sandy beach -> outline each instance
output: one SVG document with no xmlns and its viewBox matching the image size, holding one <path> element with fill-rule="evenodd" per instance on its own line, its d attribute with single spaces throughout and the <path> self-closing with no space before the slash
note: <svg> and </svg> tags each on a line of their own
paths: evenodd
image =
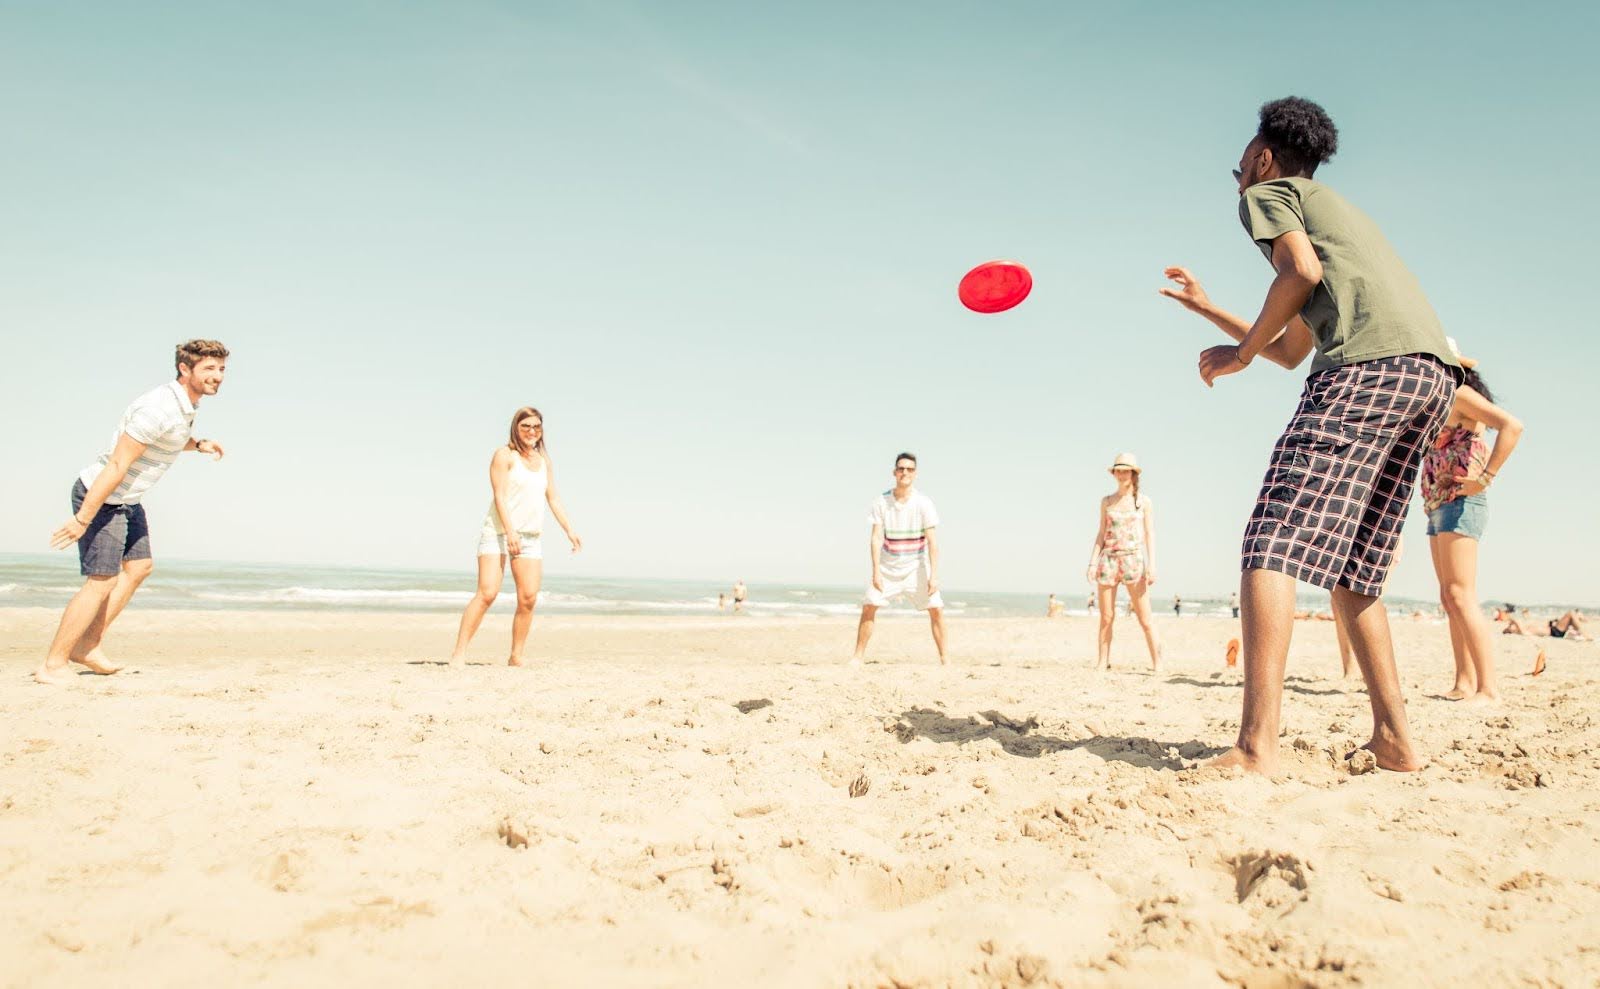
<svg viewBox="0 0 1600 989">
<path fill-rule="evenodd" d="M 1136 625 L 1120 619 L 1112 673 L 1093 673 L 1089 620 L 952 620 L 953 669 L 938 669 L 921 619 L 882 620 L 868 666 L 845 667 L 853 626 L 825 620 L 540 618 L 525 671 L 500 667 L 509 618 L 492 614 L 465 670 L 440 666 L 454 627 L 438 615 L 130 611 L 111 643 L 133 671 L 50 689 L 27 680 L 59 615 L 50 609 L 0 610 L 0 878 L 0 970 L 5 986 L 463 983 L 690 986 L 1593 985 L 1600 976 L 1600 760 L 1600 645 L 1500 638 L 1505 704 L 1483 709 L 1431 698 L 1449 685 L 1449 640 L 1442 624 L 1396 620 L 1395 633 L 1412 725 L 1431 764 L 1419 774 L 1351 773 L 1343 758 L 1370 726 L 1364 691 L 1341 678 L 1330 624 L 1299 623 L 1285 704 L 1285 774 L 1273 781 L 1187 767 L 1231 742 L 1239 713 L 1238 674 L 1222 667 L 1231 621 L 1161 619 L 1169 657 L 1160 675 L 1145 673 Z M 1549 670 L 1527 675 L 1541 647 Z"/>
</svg>

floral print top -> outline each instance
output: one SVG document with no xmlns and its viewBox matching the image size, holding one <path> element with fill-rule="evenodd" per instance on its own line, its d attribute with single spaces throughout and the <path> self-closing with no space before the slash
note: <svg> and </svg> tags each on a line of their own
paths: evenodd
<svg viewBox="0 0 1600 989">
<path fill-rule="evenodd" d="M 1447 426 L 1439 435 L 1434 445 L 1425 452 L 1421 469 L 1420 483 L 1425 509 L 1430 512 L 1459 497 L 1455 478 L 1459 475 L 1472 475 L 1480 472 L 1486 467 L 1488 459 L 1488 446 L 1483 434 L 1465 426 Z"/>
</svg>

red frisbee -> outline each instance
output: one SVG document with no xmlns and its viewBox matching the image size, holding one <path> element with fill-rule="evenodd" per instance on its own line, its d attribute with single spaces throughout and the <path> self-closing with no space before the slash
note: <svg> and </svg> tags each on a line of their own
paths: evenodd
<svg viewBox="0 0 1600 989">
<path fill-rule="evenodd" d="M 1012 308 L 1020 303 L 1029 295 L 1033 282 L 1027 267 L 1016 261 L 996 260 L 978 265 L 968 272 L 959 283 L 958 296 L 962 304 L 971 310 L 981 313 L 998 313 Z"/>
</svg>

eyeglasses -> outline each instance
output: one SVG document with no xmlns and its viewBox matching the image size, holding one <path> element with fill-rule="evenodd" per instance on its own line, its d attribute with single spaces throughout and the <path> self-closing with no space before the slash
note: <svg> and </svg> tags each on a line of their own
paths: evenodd
<svg viewBox="0 0 1600 989">
<path fill-rule="evenodd" d="M 1239 169 L 1236 168 L 1231 170 L 1231 173 L 1236 182 L 1242 180 L 1243 172 Z"/>
</svg>

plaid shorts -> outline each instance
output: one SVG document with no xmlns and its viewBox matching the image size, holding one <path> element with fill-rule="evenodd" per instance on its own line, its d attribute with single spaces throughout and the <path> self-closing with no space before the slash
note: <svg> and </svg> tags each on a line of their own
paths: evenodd
<svg viewBox="0 0 1600 989">
<path fill-rule="evenodd" d="M 1391 565 L 1423 455 L 1443 426 L 1452 404 L 1457 380 L 1454 369 L 1427 355 L 1405 355 L 1331 368 L 1308 377 L 1294 415 L 1277 443 L 1243 539 L 1241 568 L 1273 570 L 1326 589 L 1341 585 L 1366 596 L 1380 596 Z"/>
</svg>

